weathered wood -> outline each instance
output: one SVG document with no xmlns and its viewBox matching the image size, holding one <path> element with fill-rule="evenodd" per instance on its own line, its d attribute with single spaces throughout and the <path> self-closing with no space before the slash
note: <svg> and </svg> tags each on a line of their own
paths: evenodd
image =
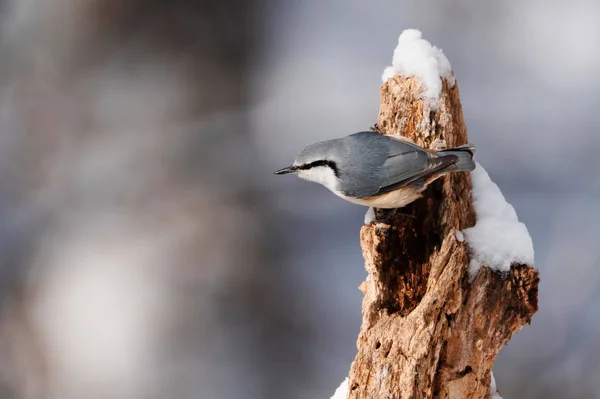
<svg viewBox="0 0 600 399">
<path fill-rule="evenodd" d="M 473 226 L 476 220 L 471 197 L 470 174 L 458 173 L 439 179 L 426 190 L 423 198 L 399 211 L 376 210 L 377 221 L 361 228 L 361 242 L 368 278 L 359 286 L 365 295 L 362 306 L 363 320 L 357 343 L 358 353 L 351 367 L 349 378 L 349 399 L 391 398 L 489 398 L 491 369 L 497 354 L 515 332 L 527 324 L 537 309 L 538 271 L 527 265 L 513 265 L 506 280 L 484 266 L 471 284 L 468 277 L 469 254 L 467 244 L 457 239 L 456 231 Z M 382 85 L 378 127 L 383 134 L 400 134 L 427 148 L 444 145 L 452 147 L 467 143 L 467 130 L 464 123 L 458 88 L 445 81 L 438 107 L 421 98 L 422 87 L 419 78 L 404 78 L 396 76 Z"/>
</svg>

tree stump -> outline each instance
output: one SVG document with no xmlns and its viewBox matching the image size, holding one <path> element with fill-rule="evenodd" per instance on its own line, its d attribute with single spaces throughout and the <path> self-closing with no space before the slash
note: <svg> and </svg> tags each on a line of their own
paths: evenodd
<svg viewBox="0 0 600 399">
<path fill-rule="evenodd" d="M 395 213 L 391 210 L 375 210 L 376 220 L 361 228 L 361 244 L 368 277 L 359 287 L 364 294 L 362 308 L 363 319 L 357 343 L 358 352 L 350 370 L 348 399 L 458 398 L 488 398 L 490 394 L 491 370 L 497 355 L 513 334 L 529 322 L 537 307 L 538 271 L 529 265 L 513 265 L 506 277 L 484 266 L 470 283 L 468 273 L 469 247 L 457 231 L 473 226 L 476 221 L 471 194 L 471 182 L 469 173 L 454 173 L 437 180 L 425 192 L 423 198 Z M 458 88 L 444 79 L 440 103 L 433 104 L 421 95 L 423 88 L 420 78 L 395 76 L 382 85 L 378 128 L 382 134 L 399 134 L 428 149 L 445 144 L 449 148 L 467 143 L 467 131 L 463 118 Z"/>
</svg>

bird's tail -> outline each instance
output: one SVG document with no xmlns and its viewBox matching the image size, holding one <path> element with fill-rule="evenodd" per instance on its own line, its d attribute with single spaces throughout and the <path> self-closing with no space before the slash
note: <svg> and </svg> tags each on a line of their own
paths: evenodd
<svg viewBox="0 0 600 399">
<path fill-rule="evenodd" d="M 446 150 L 436 152 L 436 154 L 440 156 L 449 155 L 454 155 L 458 157 L 458 161 L 453 165 L 449 167 L 446 171 L 456 172 L 463 171 L 471 171 L 475 169 L 475 163 L 474 159 L 475 151 L 475 146 L 471 144 L 467 144 L 461 146 Z"/>
</svg>

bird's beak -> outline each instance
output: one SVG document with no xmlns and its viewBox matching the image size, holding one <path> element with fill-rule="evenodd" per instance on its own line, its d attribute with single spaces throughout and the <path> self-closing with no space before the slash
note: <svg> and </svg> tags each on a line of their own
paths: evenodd
<svg viewBox="0 0 600 399">
<path fill-rule="evenodd" d="M 293 173 L 297 171 L 297 168 L 293 166 L 289 166 L 289 167 L 284 168 L 274 172 L 274 174 L 279 175 Z"/>
</svg>

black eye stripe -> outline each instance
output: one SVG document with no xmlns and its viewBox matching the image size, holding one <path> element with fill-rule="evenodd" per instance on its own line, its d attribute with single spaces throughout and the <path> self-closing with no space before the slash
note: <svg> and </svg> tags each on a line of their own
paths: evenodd
<svg viewBox="0 0 600 399">
<path fill-rule="evenodd" d="M 300 165 L 296 168 L 300 170 L 305 170 L 310 169 L 314 167 L 325 166 L 329 167 L 333 170 L 336 177 L 339 177 L 339 172 L 336 164 L 334 161 L 324 160 L 319 160 L 306 164 Z"/>
</svg>

